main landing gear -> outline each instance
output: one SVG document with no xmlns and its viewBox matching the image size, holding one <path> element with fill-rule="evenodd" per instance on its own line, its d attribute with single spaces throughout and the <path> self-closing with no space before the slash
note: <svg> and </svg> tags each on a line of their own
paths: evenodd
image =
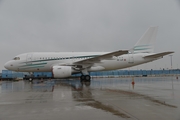
<svg viewBox="0 0 180 120">
<path fill-rule="evenodd" d="M 81 75 L 80 79 L 82 83 L 83 82 L 90 82 L 91 81 L 91 77 L 88 75 Z"/>
</svg>

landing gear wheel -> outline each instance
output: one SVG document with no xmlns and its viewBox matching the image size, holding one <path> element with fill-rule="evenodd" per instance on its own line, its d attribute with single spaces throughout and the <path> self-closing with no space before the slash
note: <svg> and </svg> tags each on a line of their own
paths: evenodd
<svg viewBox="0 0 180 120">
<path fill-rule="evenodd" d="M 90 82 L 91 77 L 88 75 L 86 75 L 85 78 L 86 81 L 89 82 Z"/>
<path fill-rule="evenodd" d="M 90 82 L 91 78 L 89 75 L 81 75 L 80 80 L 82 82 Z"/>
<path fill-rule="evenodd" d="M 83 75 L 81 75 L 80 79 L 82 82 L 85 78 L 85 76 Z"/>
</svg>

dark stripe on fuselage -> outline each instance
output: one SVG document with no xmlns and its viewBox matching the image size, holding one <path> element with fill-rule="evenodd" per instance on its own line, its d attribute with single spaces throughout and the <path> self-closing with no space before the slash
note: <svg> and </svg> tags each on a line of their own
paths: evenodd
<svg viewBox="0 0 180 120">
<path fill-rule="evenodd" d="M 48 63 L 39 63 L 37 64 L 28 64 L 20 66 L 21 67 L 33 66 L 44 65 Z"/>
<path fill-rule="evenodd" d="M 30 67 L 20 68 L 20 70 L 22 70 L 34 68 L 41 68 L 45 66 L 32 66 Z"/>
</svg>

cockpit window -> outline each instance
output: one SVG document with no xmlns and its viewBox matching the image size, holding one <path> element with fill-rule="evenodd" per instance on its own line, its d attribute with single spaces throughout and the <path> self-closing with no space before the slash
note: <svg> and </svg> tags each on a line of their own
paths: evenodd
<svg viewBox="0 0 180 120">
<path fill-rule="evenodd" d="M 14 60 L 20 60 L 20 57 L 16 57 L 14 58 L 12 59 Z"/>
</svg>

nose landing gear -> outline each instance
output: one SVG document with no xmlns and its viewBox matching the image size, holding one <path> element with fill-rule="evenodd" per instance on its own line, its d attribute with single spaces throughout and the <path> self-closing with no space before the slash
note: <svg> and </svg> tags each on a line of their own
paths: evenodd
<svg viewBox="0 0 180 120">
<path fill-rule="evenodd" d="M 33 82 L 33 78 L 29 78 L 29 82 Z"/>
</svg>

